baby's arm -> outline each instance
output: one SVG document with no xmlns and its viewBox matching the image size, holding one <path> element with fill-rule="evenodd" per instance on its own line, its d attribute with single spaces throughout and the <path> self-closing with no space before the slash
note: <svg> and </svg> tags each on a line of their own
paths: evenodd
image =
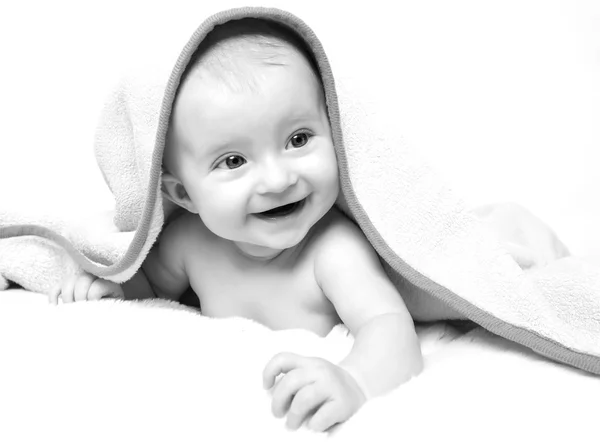
<svg viewBox="0 0 600 442">
<path fill-rule="evenodd" d="M 307 427 L 317 431 L 322 431 L 351 417 L 368 398 L 388 392 L 419 373 L 423 366 L 422 355 L 412 319 L 405 306 L 402 299 L 386 275 L 375 252 L 358 228 L 346 220 L 336 220 L 320 241 L 315 267 L 315 276 L 322 290 L 335 307 L 339 316 L 354 335 L 355 341 L 350 354 L 337 366 L 323 359 L 306 357 L 290 353 L 279 353 L 267 365 L 263 373 L 264 388 L 272 388 L 278 375 L 285 374 L 276 384 L 273 389 L 272 409 L 275 416 L 281 417 L 287 413 L 287 425 L 294 430 L 306 420 Z"/>
<path fill-rule="evenodd" d="M 355 340 L 352 350 L 339 365 L 352 375 L 362 389 L 367 399 L 386 393 L 420 373 L 423 367 L 423 362 L 419 343 L 412 319 L 401 297 L 384 271 L 376 253 L 359 229 L 351 223 L 345 221 L 335 225 L 316 263 L 316 277 L 323 291 L 334 306 L 341 319 L 353 334 Z"/>
<path fill-rule="evenodd" d="M 143 299 L 151 297 L 173 300 L 178 300 L 189 286 L 189 280 L 185 270 L 184 259 L 189 241 L 185 241 L 185 226 L 179 218 L 166 227 L 144 261 L 141 267 L 133 278 L 123 284 L 125 299 Z"/>
</svg>

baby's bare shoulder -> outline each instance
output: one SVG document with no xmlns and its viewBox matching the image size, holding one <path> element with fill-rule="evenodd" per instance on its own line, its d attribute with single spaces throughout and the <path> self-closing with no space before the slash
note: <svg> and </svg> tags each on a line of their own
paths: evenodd
<svg viewBox="0 0 600 442">
<path fill-rule="evenodd" d="M 360 228 L 340 211 L 334 208 L 322 219 L 316 229 L 312 240 L 313 248 L 317 256 L 329 256 L 333 255 L 340 256 L 349 253 L 353 256 L 366 254 L 371 255 L 375 253 L 371 245 Z"/>
<path fill-rule="evenodd" d="M 168 221 L 159 238 L 159 242 L 162 248 L 177 250 L 180 253 L 188 253 L 194 250 L 198 250 L 197 243 L 204 243 L 207 235 L 206 228 L 197 215 L 187 212 L 182 212 Z"/>
</svg>

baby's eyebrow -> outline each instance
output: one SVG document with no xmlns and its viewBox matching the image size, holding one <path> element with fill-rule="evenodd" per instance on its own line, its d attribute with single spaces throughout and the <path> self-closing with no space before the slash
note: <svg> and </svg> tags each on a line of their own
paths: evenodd
<svg viewBox="0 0 600 442">
<path fill-rule="evenodd" d="M 307 122 L 312 121 L 319 120 L 319 113 L 313 109 L 305 110 L 306 111 L 299 112 L 290 117 L 285 120 L 292 123 Z"/>
<path fill-rule="evenodd" d="M 303 113 L 299 113 L 288 117 L 282 118 L 279 122 L 277 126 L 279 131 L 283 133 L 285 132 L 287 136 L 292 135 L 292 132 L 301 129 L 309 129 L 306 126 L 312 127 L 317 124 L 320 120 L 319 116 L 313 112 L 307 112 Z"/>
<path fill-rule="evenodd" d="M 245 137 L 235 138 L 216 142 L 210 144 L 206 146 L 202 150 L 202 156 L 212 157 L 230 150 L 241 150 L 250 143 L 250 139 Z"/>
<path fill-rule="evenodd" d="M 228 142 L 224 142 L 224 143 L 213 144 L 205 147 L 202 152 L 203 152 L 202 156 L 213 157 L 221 153 L 231 149 L 232 143 Z"/>
</svg>

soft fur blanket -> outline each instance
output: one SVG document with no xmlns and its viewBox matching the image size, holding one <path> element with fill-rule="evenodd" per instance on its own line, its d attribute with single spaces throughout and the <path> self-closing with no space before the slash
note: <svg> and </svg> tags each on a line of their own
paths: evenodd
<svg viewBox="0 0 600 442">
<path fill-rule="evenodd" d="M 111 441 L 198 441 L 262 440 L 269 441 L 323 440 L 329 435 L 312 433 L 302 427 L 296 434 L 285 429 L 285 422 L 271 417 L 269 395 L 262 387 L 261 373 L 265 363 L 274 353 L 285 350 L 340 361 L 353 343 L 342 327 L 334 329 L 325 339 L 300 330 L 273 332 L 245 319 L 208 319 L 188 310 L 174 310 L 172 306 L 112 301 L 72 304 L 58 308 L 50 307 L 40 295 L 14 290 L 0 294 L 0 336 L 15 338 L 2 340 L 0 346 L 4 361 L 0 369 L 0 412 L 3 417 L 0 429 L 0 440 L 13 441 L 43 440 L 69 442 L 84 440 Z M 518 345 L 492 335 L 480 328 L 469 331 L 442 324 L 418 328 L 425 362 L 424 373 L 388 395 L 368 402 L 353 418 L 330 433 L 332 440 L 347 441 L 380 440 L 469 441 L 590 440 L 597 431 L 596 418 L 600 384 L 595 376 L 551 362 Z"/>
<path fill-rule="evenodd" d="M 150 60 L 119 83 L 102 112 L 95 143 L 97 160 L 116 201 L 110 213 L 55 212 L 52 216 L 34 206 L 4 204 L 8 189 L 1 189 L 0 223 L 0 289 L 12 281 L 33 292 L 50 293 L 66 273 L 83 269 L 116 281 L 124 281 L 136 271 L 158 235 L 169 208 L 161 198 L 159 180 L 165 131 L 179 78 L 193 50 L 215 23 L 251 15 L 280 21 L 298 31 L 315 53 L 322 73 L 339 161 L 343 193 L 339 206 L 358 223 L 381 256 L 405 300 L 430 319 L 443 319 L 451 312 L 468 318 L 482 327 L 448 344 L 452 355 L 436 365 L 430 357 L 423 375 L 388 397 L 369 403 L 338 435 L 372 434 L 372 422 L 401 436 L 396 420 L 403 415 L 407 429 L 441 435 L 477 422 L 496 434 L 520 439 L 520 427 L 535 409 L 554 426 L 526 427 L 531 434 L 566 435 L 567 431 L 589 430 L 584 392 L 592 398 L 597 379 L 532 355 L 531 351 L 495 338 L 483 329 L 526 347 L 550 359 L 596 374 L 600 373 L 600 271 L 598 265 L 571 256 L 524 272 L 504 247 L 400 135 L 394 103 L 402 99 L 401 91 L 393 86 L 392 62 L 382 59 L 376 73 L 370 65 L 357 63 L 357 52 L 369 47 L 369 32 L 362 36 L 365 46 L 348 45 L 330 19 L 334 11 L 309 3 L 271 2 L 282 10 L 258 7 L 230 10 L 238 1 L 192 4 L 178 16 L 181 25 L 160 36 L 161 45 L 139 48 Z M 337 332 L 323 341 L 299 332 L 273 333 L 245 321 L 213 321 L 172 307 L 147 309 L 137 304 L 106 302 L 49 309 L 10 305 L 2 307 L 2 352 L 14 363 L 2 365 L 2 406 L 12 413 L 6 429 L 23 428 L 21 435 L 39 431 L 76 438 L 93 427 L 101 439 L 153 437 L 186 440 L 199 426 L 238 436 L 241 428 L 271 429 L 267 410 L 255 405 L 263 392 L 253 388 L 254 372 L 276 348 L 318 354 L 334 359 L 347 348 L 349 338 Z M 433 413 L 439 424 L 431 425 L 428 412 L 441 390 L 448 410 L 463 406 L 465 423 L 457 413 Z M 394 31 L 390 29 L 376 44 L 393 45 Z M 548 379 L 565 398 L 549 399 Z M 563 256 L 561 245 L 550 245 L 552 257 Z M 43 422 L 39 427 L 24 425 L 30 416 Z M 442 314 L 429 307 L 450 306 Z M 469 399 L 462 396 L 464 385 L 469 385 Z M 472 340 L 481 352 L 474 357 Z M 61 418 L 76 424 L 60 426 Z M 502 372 L 492 369 L 502 363 Z"/>
</svg>

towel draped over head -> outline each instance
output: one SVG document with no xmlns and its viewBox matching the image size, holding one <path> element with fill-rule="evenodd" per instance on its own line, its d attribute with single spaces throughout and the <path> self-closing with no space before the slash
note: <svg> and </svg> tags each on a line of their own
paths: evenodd
<svg viewBox="0 0 600 442">
<path fill-rule="evenodd" d="M 550 358 L 600 375 L 600 272 L 597 267 L 574 258 L 566 258 L 525 273 L 458 198 L 398 134 L 398 117 L 394 112 L 394 90 L 387 76 L 357 62 L 357 53 L 361 48 L 346 48 L 344 37 L 320 20 L 316 9 L 298 5 L 298 15 L 280 9 L 257 7 L 233 8 L 202 17 L 182 17 L 182 22 L 194 20 L 200 25 L 187 36 L 187 43 L 173 45 L 173 51 L 157 50 L 150 68 L 140 69 L 122 79 L 106 102 L 96 134 L 95 151 L 99 167 L 116 200 L 112 226 L 104 230 L 41 219 L 19 218 L 19 214 L 0 212 L 0 254 L 11 258 L 0 262 L 0 281 L 13 280 L 31 290 L 50 292 L 66 271 L 81 269 L 116 282 L 127 281 L 137 270 L 155 241 L 172 208 L 161 193 L 161 168 L 167 130 L 180 79 L 196 48 L 214 27 L 229 21 L 249 17 L 275 21 L 290 28 L 306 43 L 317 64 L 323 84 L 340 173 L 341 195 L 337 205 L 360 227 L 381 258 L 390 277 L 406 301 L 416 310 L 437 301 L 494 333 L 521 344 Z M 19 274 L 19 260 L 26 259 L 25 249 L 45 257 L 45 265 Z M 319 37 L 311 28 L 311 18 L 318 25 Z"/>
</svg>

